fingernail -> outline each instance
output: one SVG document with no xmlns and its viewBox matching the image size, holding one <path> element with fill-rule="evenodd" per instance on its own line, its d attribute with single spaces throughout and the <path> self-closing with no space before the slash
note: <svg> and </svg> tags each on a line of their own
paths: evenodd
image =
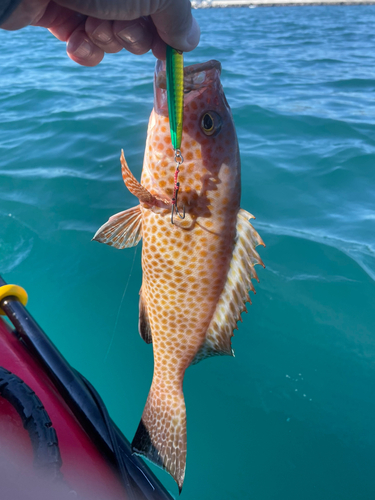
<svg viewBox="0 0 375 500">
<path fill-rule="evenodd" d="M 122 39 L 122 40 L 128 43 L 134 43 L 138 42 L 142 39 L 144 38 L 144 30 L 142 26 L 138 23 L 135 23 L 125 28 L 116 34 Z"/>
<path fill-rule="evenodd" d="M 112 34 L 101 25 L 93 31 L 92 36 L 100 42 L 106 44 L 108 44 L 112 39 Z"/>
<path fill-rule="evenodd" d="M 72 52 L 76 57 L 81 58 L 86 58 L 91 54 L 92 48 L 90 43 L 86 40 L 85 40 Z"/>
<path fill-rule="evenodd" d="M 191 28 L 187 36 L 187 42 L 191 47 L 191 49 L 193 49 L 198 45 L 200 37 L 200 28 L 195 18 L 193 17 Z"/>
</svg>

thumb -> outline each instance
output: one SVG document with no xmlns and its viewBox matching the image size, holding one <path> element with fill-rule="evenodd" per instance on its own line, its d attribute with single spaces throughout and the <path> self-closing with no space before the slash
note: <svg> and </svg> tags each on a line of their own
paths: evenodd
<svg viewBox="0 0 375 500">
<path fill-rule="evenodd" d="M 200 29 L 197 22 L 191 13 L 191 7 L 190 0 L 165 0 L 160 3 L 160 9 L 151 15 L 152 19 L 160 37 L 167 44 L 179 50 L 186 51 L 191 51 L 198 45 L 200 36 Z"/>
</svg>

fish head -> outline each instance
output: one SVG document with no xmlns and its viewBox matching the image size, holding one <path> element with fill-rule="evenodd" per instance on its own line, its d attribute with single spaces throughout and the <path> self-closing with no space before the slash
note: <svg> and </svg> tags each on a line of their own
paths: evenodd
<svg viewBox="0 0 375 500">
<path fill-rule="evenodd" d="M 184 160 L 180 168 L 178 180 L 180 184 L 179 195 L 179 202 L 185 206 L 188 213 L 194 217 L 210 217 L 213 209 L 223 202 L 229 204 L 229 199 L 238 211 L 240 194 L 240 163 L 237 139 L 232 115 L 220 81 L 221 65 L 218 61 L 212 60 L 207 62 L 184 67 L 184 115 L 181 151 Z M 154 82 L 154 106 L 149 123 L 142 182 L 144 186 L 157 196 L 172 199 L 174 191 L 175 155 L 171 144 L 166 85 L 165 63 L 157 61 Z"/>
</svg>

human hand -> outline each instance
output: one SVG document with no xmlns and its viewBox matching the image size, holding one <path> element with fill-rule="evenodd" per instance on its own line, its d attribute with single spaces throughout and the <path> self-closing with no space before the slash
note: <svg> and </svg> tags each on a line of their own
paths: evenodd
<svg viewBox="0 0 375 500">
<path fill-rule="evenodd" d="M 17 30 L 29 25 L 45 27 L 59 40 L 67 42 L 67 53 L 73 61 L 86 66 L 94 66 L 100 63 L 106 53 L 117 53 L 124 48 L 135 54 L 143 54 L 151 49 L 157 58 L 165 59 L 165 43 L 183 51 L 193 50 L 199 42 L 200 31 L 197 23 L 191 14 L 191 0 L 32 0 L 22 0 L 10 17 L 1 25 L 2 29 Z"/>
</svg>

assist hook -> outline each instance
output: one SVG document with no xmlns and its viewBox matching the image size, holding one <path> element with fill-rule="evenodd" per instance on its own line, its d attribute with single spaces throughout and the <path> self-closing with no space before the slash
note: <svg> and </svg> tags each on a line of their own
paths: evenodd
<svg viewBox="0 0 375 500">
<path fill-rule="evenodd" d="M 172 200 L 171 223 L 174 224 L 173 218 L 174 214 L 175 211 L 179 218 L 183 220 L 185 217 L 185 207 L 183 204 L 183 215 L 179 212 L 177 204 L 178 193 L 180 185 L 178 181 L 179 168 L 181 164 L 182 164 L 184 160 L 182 156 L 181 152 L 179 149 L 175 149 L 175 154 L 176 168 L 174 176 L 174 192 Z"/>
</svg>

